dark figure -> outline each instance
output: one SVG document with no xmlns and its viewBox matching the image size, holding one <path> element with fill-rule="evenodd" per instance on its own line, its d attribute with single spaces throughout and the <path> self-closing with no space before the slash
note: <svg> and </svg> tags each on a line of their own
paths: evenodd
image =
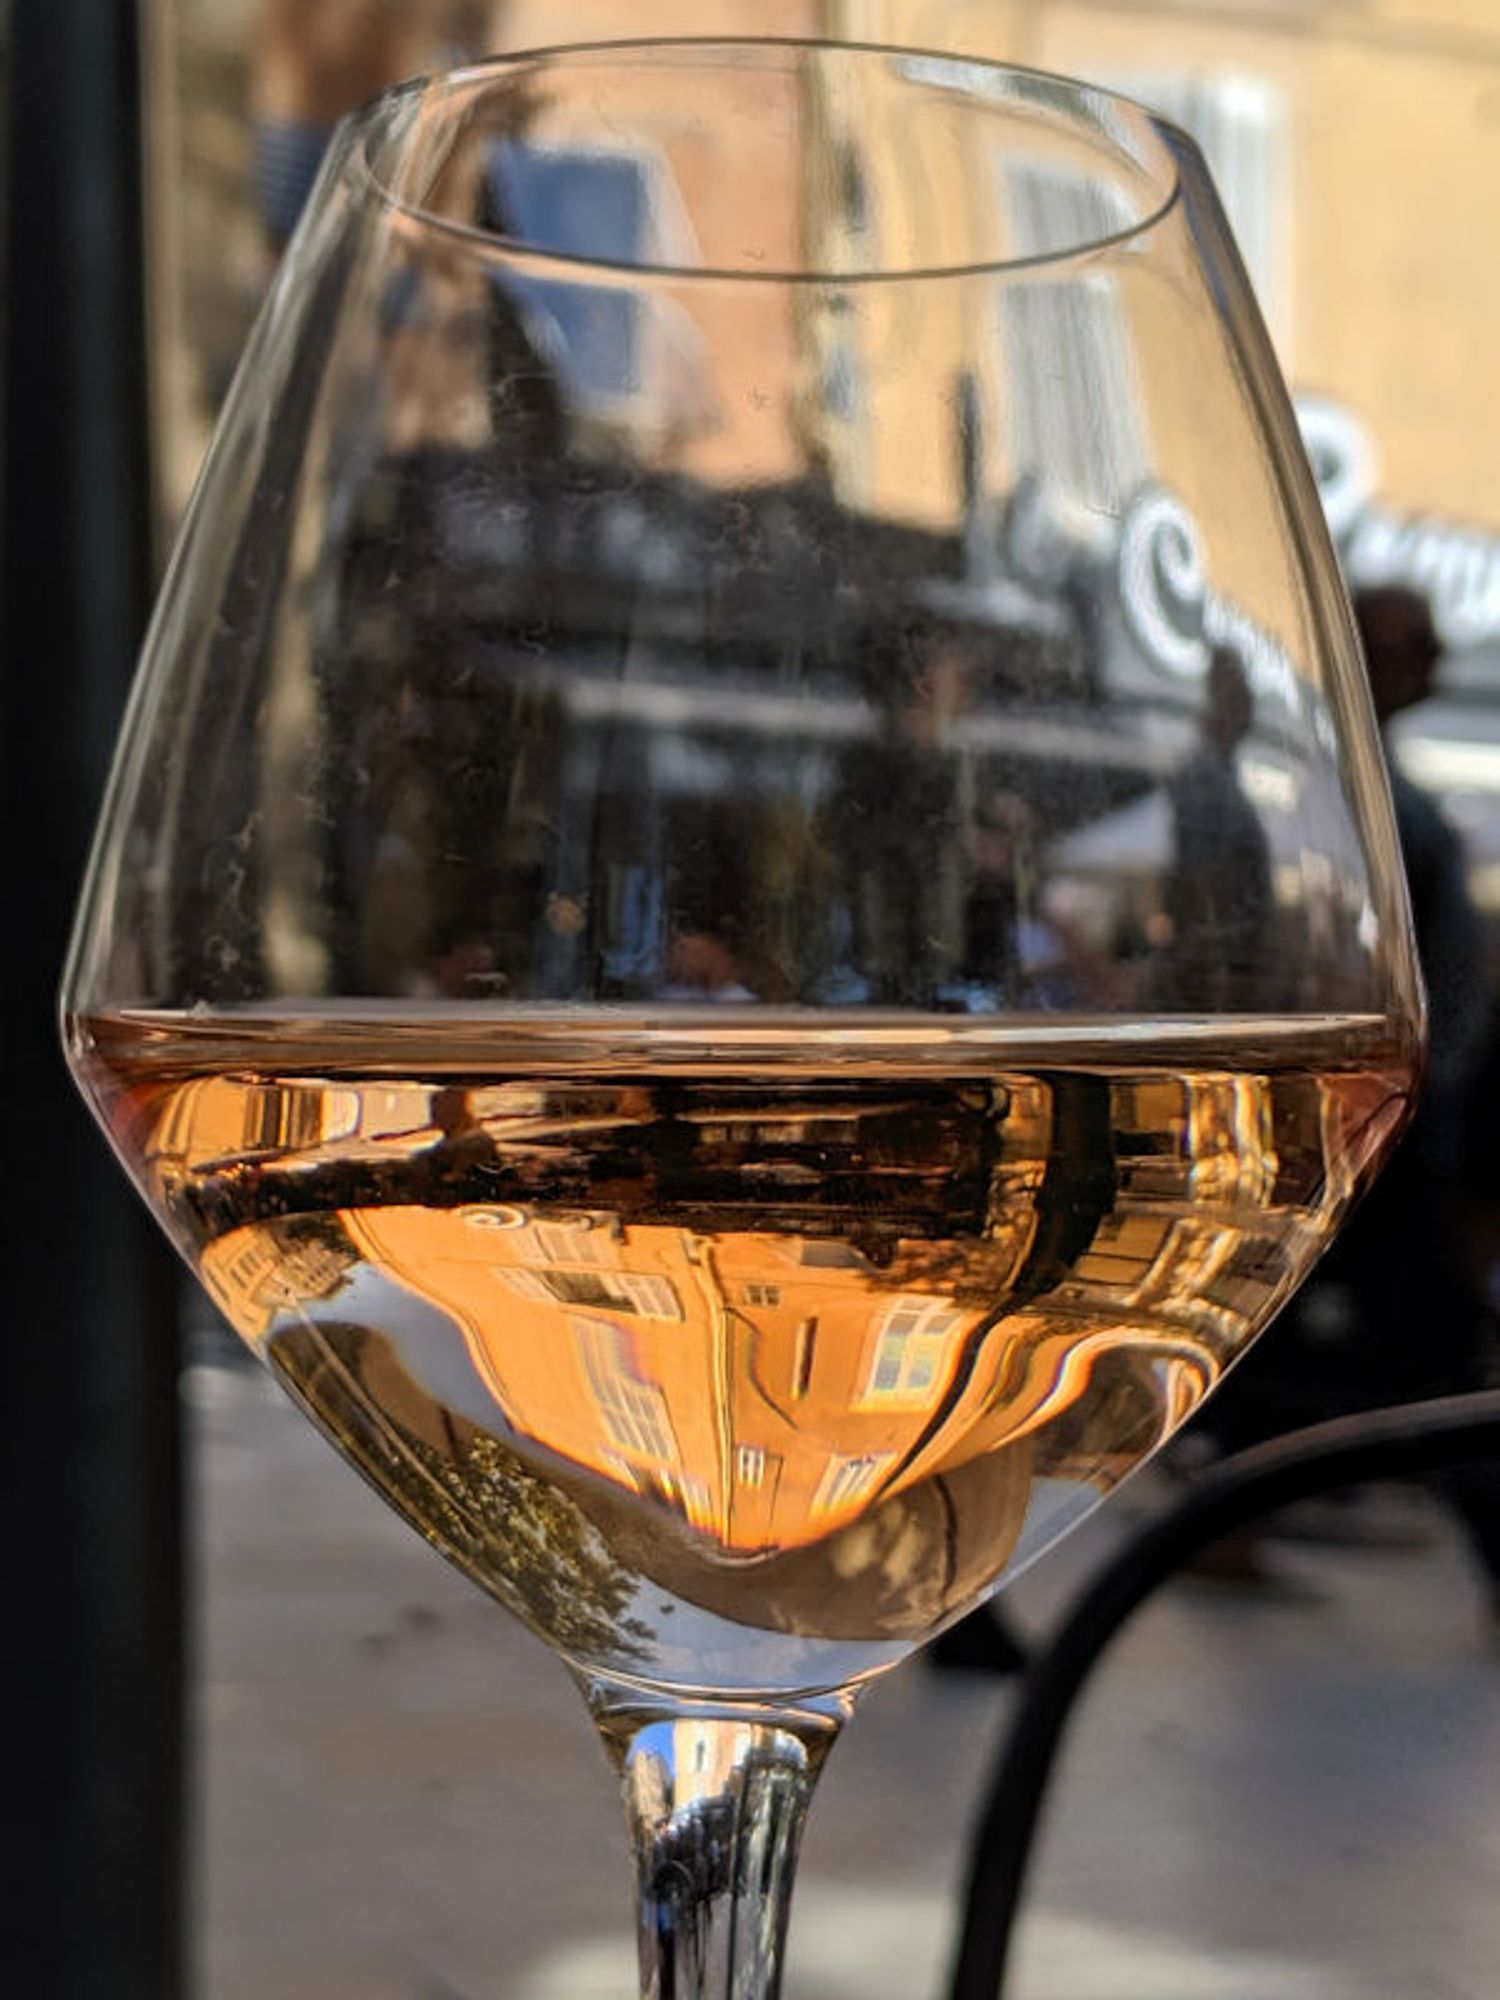
<svg viewBox="0 0 1500 2000">
<path fill-rule="evenodd" d="M 1234 757 L 1253 721 L 1253 699 L 1240 656 L 1227 646 L 1214 649 L 1208 665 L 1199 746 L 1168 786 L 1176 840 L 1175 863 L 1166 894 L 1171 937 L 1166 972 L 1166 997 L 1174 1010 L 1250 1012 L 1265 987 L 1272 901 L 1269 845 L 1259 817 L 1243 790 Z"/>
<path fill-rule="evenodd" d="M 1460 842 L 1433 800 L 1393 765 L 1390 784 L 1431 1015 L 1428 1075 L 1409 1133 L 1315 1275 L 1263 1348 L 1256 1350 L 1212 1405 L 1206 1428 L 1223 1449 L 1235 1449 L 1292 1426 L 1355 1410 L 1479 1388 L 1485 1384 L 1489 1315 L 1466 1253 L 1462 1223 L 1465 1113 L 1479 1058 L 1486 1009 L 1480 924 L 1468 895 Z M 1426 601 L 1412 590 L 1391 586 L 1360 591 L 1354 602 L 1380 724 L 1427 697 L 1441 649 Z M 1500 1469 L 1478 1468 L 1448 1478 L 1439 1490 L 1453 1506 L 1482 1565 L 1495 1610 L 1500 1614 Z"/>
<path fill-rule="evenodd" d="M 970 699 L 971 660 L 963 637 L 941 622 L 914 613 L 870 643 L 869 660 L 879 712 L 878 733 L 853 745 L 844 760 L 826 828 L 849 921 L 852 964 L 870 1002 L 888 1006 L 932 1007 L 942 989 L 960 974 L 964 953 L 964 905 L 968 869 L 967 836 L 973 817 L 974 768 L 958 740 L 957 727 Z"/>
<path fill-rule="evenodd" d="M 1019 1004 L 1023 980 L 1022 941 L 1023 884 L 1029 886 L 1033 873 L 1030 863 L 1034 834 L 1033 817 L 1025 800 L 1014 792 L 994 791 L 977 797 L 967 841 L 968 879 L 963 911 L 963 977 L 988 1008 Z"/>
</svg>

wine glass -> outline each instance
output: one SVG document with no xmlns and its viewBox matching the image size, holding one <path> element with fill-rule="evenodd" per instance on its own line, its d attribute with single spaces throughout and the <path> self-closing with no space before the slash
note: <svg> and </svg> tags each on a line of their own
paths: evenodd
<svg viewBox="0 0 1500 2000">
<path fill-rule="evenodd" d="M 1328 538 L 1264 334 L 1199 155 L 1171 128 L 1100 90 L 1017 69 L 873 45 L 683 40 L 576 47 L 485 64 L 396 91 L 342 127 L 233 387 L 149 636 L 84 895 L 64 997 L 71 1063 L 128 1171 L 212 1296 L 331 1442 L 425 1538 L 562 1655 L 621 1771 L 638 1864 L 643 1992 L 773 1995 L 802 1814 L 821 1762 L 863 1686 L 1011 1576 L 1172 1434 L 1297 1285 L 1403 1122 L 1421 1038 L 1421 1002 L 1379 748 Z"/>
</svg>

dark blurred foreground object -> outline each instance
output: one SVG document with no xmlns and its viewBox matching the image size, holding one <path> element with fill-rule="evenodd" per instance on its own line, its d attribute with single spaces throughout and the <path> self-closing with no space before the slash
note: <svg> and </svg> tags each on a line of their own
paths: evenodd
<svg viewBox="0 0 1500 2000">
<path fill-rule="evenodd" d="M 9 10 L 4 713 L 0 728 L 8 891 L 6 1089 L 13 1144 L 6 1210 L 24 1307 L 8 1346 L 5 1442 L 9 1701 L 5 1991 L 34 2000 L 169 2000 L 180 1991 L 180 1593 L 174 1276 L 69 1083 L 58 1048 L 54 998 L 85 850 L 144 619 L 150 576 L 144 377 L 136 7 L 79 0 L 14 0 Z"/>
<path fill-rule="evenodd" d="M 1467 889 L 1461 843 L 1434 799 L 1389 759 L 1393 804 L 1429 1005 L 1429 1062 L 1411 1128 L 1305 1288 L 1211 1406 L 1199 1431 L 1230 1453 L 1303 1424 L 1358 1410 L 1486 1389 L 1495 1375 L 1493 1318 L 1464 1229 L 1483 1176 L 1476 1170 L 1496 1154 L 1494 1127 L 1478 1095 L 1486 1057 L 1487 994 L 1482 926 Z M 1403 585 L 1359 589 L 1353 599 L 1377 718 L 1382 727 L 1429 696 L 1442 649 L 1428 600 Z M 1454 1468 L 1434 1486 L 1460 1522 L 1500 1618 L 1500 1466 Z M 1257 1581 L 1258 1555 L 1251 1532 L 1210 1556 L 1210 1572 L 1229 1580 Z"/>
<path fill-rule="evenodd" d="M 1046 1792 L 1074 1707 L 1111 1640 L 1164 1581 L 1187 1568 L 1205 1549 L 1283 1506 L 1358 1485 L 1395 1479 L 1444 1479 L 1479 1465 L 1500 1466 L 1500 1392 L 1485 1392 L 1345 1417 L 1262 1445 L 1211 1466 L 1169 1512 L 1152 1520 L 1106 1563 L 1048 1644 L 1034 1658 L 991 1775 L 973 1842 L 949 2000 L 1001 2000 L 1012 1935 Z M 1223 1866 L 1233 1868 L 1235 1857 L 1226 1852 Z"/>
<path fill-rule="evenodd" d="M 991 1602 L 984 1603 L 934 1640 L 925 1655 L 929 1667 L 939 1672 L 1007 1676 L 1022 1672 L 1028 1664 L 1028 1653 Z"/>
<path fill-rule="evenodd" d="M 479 48 L 488 44 L 491 9 L 481 0 L 259 0 L 252 41 L 251 98 L 254 132 L 256 203 L 268 244 L 279 252 L 289 240 L 318 173 L 328 143 L 340 119 L 397 82 L 451 62 L 457 50 Z"/>
</svg>

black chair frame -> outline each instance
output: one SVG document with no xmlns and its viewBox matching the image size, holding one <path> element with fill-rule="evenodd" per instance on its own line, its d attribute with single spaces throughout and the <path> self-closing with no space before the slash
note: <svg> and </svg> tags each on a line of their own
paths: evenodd
<svg viewBox="0 0 1500 2000">
<path fill-rule="evenodd" d="M 971 1848 L 948 2000 L 1001 2000 L 1012 1937 L 1046 1793 L 1074 1706 L 1111 1640 L 1153 1593 L 1207 1546 L 1287 1505 L 1333 1491 L 1374 1482 L 1422 1480 L 1500 1457 L 1500 1391 L 1484 1391 L 1350 1416 L 1313 1426 L 1227 1458 L 1209 1468 L 1170 1510 L 1151 1521 L 1107 1562 L 1026 1672 L 1018 1704 L 991 1774 Z"/>
</svg>

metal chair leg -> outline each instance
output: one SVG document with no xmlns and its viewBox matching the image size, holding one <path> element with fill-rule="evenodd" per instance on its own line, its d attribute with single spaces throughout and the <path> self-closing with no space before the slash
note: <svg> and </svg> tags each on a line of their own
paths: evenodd
<svg viewBox="0 0 1500 2000">
<path fill-rule="evenodd" d="M 1500 1456 L 1500 1392 L 1485 1391 L 1356 1415 L 1309 1427 L 1210 1466 L 1171 1510 L 1152 1522 L 1107 1563 L 1026 1674 L 1019 1704 L 993 1770 L 971 1852 L 948 2000 L 1000 2000 L 1011 1938 L 1047 1785 L 1074 1705 L 1109 1642 L 1151 1593 L 1207 1545 L 1283 1506 L 1340 1488 L 1391 1479 L 1414 1479 Z"/>
</svg>

